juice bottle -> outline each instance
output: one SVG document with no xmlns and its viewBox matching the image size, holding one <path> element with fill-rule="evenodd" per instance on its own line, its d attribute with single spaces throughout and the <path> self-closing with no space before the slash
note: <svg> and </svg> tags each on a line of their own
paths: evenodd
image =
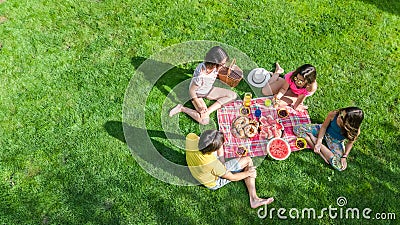
<svg viewBox="0 0 400 225">
<path fill-rule="evenodd" d="M 250 107 L 251 103 L 252 94 L 250 92 L 246 92 L 244 96 L 243 105 L 246 107 Z"/>
</svg>

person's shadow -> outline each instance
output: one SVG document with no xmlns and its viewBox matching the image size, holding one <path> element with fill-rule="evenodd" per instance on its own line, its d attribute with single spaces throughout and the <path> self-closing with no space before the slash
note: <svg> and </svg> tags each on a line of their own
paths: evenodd
<svg viewBox="0 0 400 225">
<path fill-rule="evenodd" d="M 140 128 L 134 127 L 122 122 L 116 121 L 108 121 L 103 125 L 108 134 L 124 143 L 126 143 L 131 150 L 132 154 L 137 161 L 139 156 L 139 158 L 154 167 L 162 170 L 177 177 L 182 178 L 186 182 L 194 184 L 199 184 L 192 176 L 187 166 L 185 155 L 175 150 L 154 139 L 157 138 L 162 138 L 166 140 L 171 139 L 177 139 L 183 142 L 185 141 L 185 137 L 182 135 L 171 133 L 166 133 L 162 131 L 151 130 L 147 130 Z M 129 135 L 129 139 L 136 138 L 142 138 L 144 133 L 150 137 L 151 143 L 153 146 L 163 158 L 162 160 L 155 158 L 151 157 L 150 153 L 145 151 L 151 146 L 131 146 L 131 141 L 127 140 L 126 135 Z M 179 171 L 177 169 L 178 167 L 173 167 L 165 166 L 165 160 L 169 161 L 170 165 L 175 164 L 179 165 Z"/>
<path fill-rule="evenodd" d="M 186 80 L 190 79 L 197 64 L 198 63 L 190 63 L 181 67 L 175 66 L 165 63 L 142 57 L 131 57 L 131 63 L 135 69 L 142 69 L 144 73 L 148 73 L 147 72 L 148 67 L 152 67 L 148 69 L 159 68 L 171 68 L 163 74 L 159 74 L 161 75 L 156 77 L 159 79 L 157 79 L 153 88 L 160 90 L 164 96 L 168 96 L 173 88 L 178 84 L 182 83 Z M 177 93 L 175 101 L 182 101 L 188 95 L 187 91 L 183 90 L 179 90 L 175 92 Z M 143 68 L 139 67 L 146 61 L 146 65 L 152 65 L 150 66 L 144 66 Z M 158 74 L 152 71 L 147 74 L 153 74 L 157 75 Z M 144 78 L 148 78 L 147 76 L 143 76 Z"/>
</svg>

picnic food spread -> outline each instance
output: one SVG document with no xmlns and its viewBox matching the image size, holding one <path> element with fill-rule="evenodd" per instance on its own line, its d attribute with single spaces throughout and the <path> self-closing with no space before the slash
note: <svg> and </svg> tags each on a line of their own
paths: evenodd
<svg viewBox="0 0 400 225">
<path fill-rule="evenodd" d="M 225 140 L 224 147 L 224 152 L 225 158 L 232 158 L 241 157 L 239 146 L 244 146 L 248 151 L 246 155 L 251 157 L 255 157 L 268 155 L 267 145 L 273 137 L 278 137 L 282 138 L 288 142 L 290 147 L 291 151 L 296 151 L 301 149 L 295 145 L 296 137 L 293 132 L 293 127 L 298 124 L 310 123 L 310 120 L 307 111 L 298 111 L 294 112 L 291 108 L 282 107 L 278 108 L 274 108 L 272 104 L 269 107 L 264 105 L 267 99 L 272 100 L 268 97 L 264 97 L 251 99 L 248 115 L 243 115 L 240 111 L 241 108 L 246 108 L 243 103 L 243 100 L 239 100 L 229 103 L 217 111 L 219 129 L 224 133 Z M 289 114 L 286 118 L 279 118 L 277 111 L 282 108 L 288 110 Z M 261 112 L 261 116 L 257 118 L 256 113 L 257 107 Z M 246 128 L 247 132 L 245 134 L 245 126 L 251 124 L 258 128 L 256 129 L 251 126 Z"/>
</svg>

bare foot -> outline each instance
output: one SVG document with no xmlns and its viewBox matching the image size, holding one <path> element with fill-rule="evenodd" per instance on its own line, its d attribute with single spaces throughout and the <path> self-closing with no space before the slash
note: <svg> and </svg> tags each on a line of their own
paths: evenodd
<svg viewBox="0 0 400 225">
<path fill-rule="evenodd" d="M 171 110 L 169 113 L 170 118 L 171 117 L 175 115 L 180 112 L 181 112 L 182 107 L 183 105 L 181 104 L 179 104 L 172 109 Z"/>
<path fill-rule="evenodd" d="M 276 61 L 275 65 L 276 65 L 275 73 L 276 73 L 280 74 L 284 72 L 284 69 L 280 67 L 280 66 Z"/>
<path fill-rule="evenodd" d="M 274 200 L 273 196 L 272 198 L 264 199 L 259 198 L 251 200 L 250 201 L 251 208 L 258 208 L 260 206 L 269 204 L 273 202 Z"/>
<path fill-rule="evenodd" d="M 200 119 L 199 123 L 202 125 L 206 125 L 209 124 L 210 121 L 209 114 L 205 113 L 204 114 L 200 114 Z"/>
</svg>

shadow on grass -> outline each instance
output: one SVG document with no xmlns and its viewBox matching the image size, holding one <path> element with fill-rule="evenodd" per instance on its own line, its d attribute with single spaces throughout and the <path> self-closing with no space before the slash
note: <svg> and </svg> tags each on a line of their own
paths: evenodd
<svg viewBox="0 0 400 225">
<path fill-rule="evenodd" d="M 363 2 L 374 5 L 380 9 L 387 12 L 398 16 L 399 14 L 400 16 L 400 1 L 396 0 L 362 0 Z"/>
<path fill-rule="evenodd" d="M 348 165 L 347 169 L 341 172 L 335 170 L 329 165 L 324 163 L 322 159 L 317 155 L 311 152 L 298 152 L 301 154 L 307 154 L 307 157 L 299 157 L 296 161 L 297 166 L 305 173 L 309 176 L 318 181 L 318 185 L 308 191 L 309 197 L 315 193 L 318 200 L 324 201 L 318 193 L 322 190 L 325 193 L 321 196 L 336 198 L 342 196 L 346 197 L 351 205 L 360 209 L 366 208 L 370 208 L 375 212 L 385 212 L 392 211 L 399 208 L 395 200 L 400 197 L 400 180 L 396 171 L 397 163 L 399 159 L 399 154 L 394 150 L 400 147 L 396 145 L 386 151 L 387 152 L 393 150 L 393 154 L 389 155 L 383 155 L 385 153 L 367 154 L 357 149 L 353 149 L 347 161 Z M 374 148 L 373 143 L 369 143 L 369 148 Z M 360 143 L 354 144 L 359 147 L 363 145 Z M 389 161 L 393 165 L 387 165 Z M 312 160 L 311 157 L 317 157 Z M 334 201 L 335 199 L 329 200 Z"/>
<path fill-rule="evenodd" d="M 110 136 L 114 137 L 122 142 L 127 143 L 125 137 L 123 128 L 128 129 L 127 132 L 133 134 L 139 132 L 147 132 L 151 139 L 152 138 L 157 137 L 167 139 L 170 138 L 182 140 L 186 140 L 184 136 L 172 133 L 167 134 L 163 131 L 150 130 L 146 130 L 139 128 L 134 127 L 118 121 L 107 121 L 104 125 L 104 127 Z M 186 165 L 185 156 L 171 149 L 167 148 L 164 144 L 152 139 L 152 142 L 158 151 L 167 159 L 181 165 Z M 167 137 L 168 134 L 168 138 Z"/>
<path fill-rule="evenodd" d="M 191 78 L 195 68 L 194 66 L 189 64 L 184 66 L 192 67 L 194 68 L 186 69 L 182 68 L 165 63 L 149 59 L 142 57 L 133 57 L 131 60 L 132 65 L 137 69 L 146 74 L 153 74 L 153 76 L 143 76 L 146 78 L 150 77 L 149 82 L 155 82 L 154 88 L 156 88 L 162 92 L 164 96 L 168 96 L 173 88 L 177 85 Z M 176 91 L 177 97 L 175 101 L 179 102 L 183 101 L 188 94 L 188 85 L 186 91 Z M 154 68 L 171 68 L 163 74 L 158 74 L 153 71 L 149 72 L 146 70 L 150 70 Z M 142 69 L 140 66 L 146 61 L 146 65 Z M 157 78 L 157 80 L 151 80 L 151 78 Z M 147 68 L 149 64 L 152 68 Z M 163 70 L 159 72 L 164 72 Z M 155 77 L 154 75 L 159 76 Z"/>
<path fill-rule="evenodd" d="M 146 150 L 150 146 L 136 146 L 134 147 L 141 150 L 134 151 L 131 149 L 133 157 L 137 160 L 139 160 L 134 157 L 138 157 L 156 168 L 163 170 L 163 171 L 183 179 L 188 182 L 195 184 L 198 183 L 192 176 L 187 166 L 186 161 L 185 154 L 180 153 L 174 150 L 167 146 L 163 143 L 156 140 L 153 138 L 162 138 L 166 140 L 171 139 L 178 139 L 184 141 L 185 137 L 181 135 L 170 133 L 166 134 L 164 131 L 146 130 L 128 125 L 128 124 L 117 121 L 107 121 L 104 125 L 105 130 L 107 131 L 109 135 L 123 142 L 128 144 L 125 137 L 125 134 L 133 135 L 134 136 L 129 138 L 142 137 L 145 132 L 150 138 L 154 148 L 160 153 L 163 158 L 172 163 L 180 165 L 182 169 L 178 171 L 176 168 L 170 167 L 170 168 L 165 166 L 165 162 L 159 160 L 163 160 L 161 159 L 148 158 L 150 154 L 146 154 L 145 148 Z M 129 146 L 130 148 L 133 146 Z"/>
</svg>

